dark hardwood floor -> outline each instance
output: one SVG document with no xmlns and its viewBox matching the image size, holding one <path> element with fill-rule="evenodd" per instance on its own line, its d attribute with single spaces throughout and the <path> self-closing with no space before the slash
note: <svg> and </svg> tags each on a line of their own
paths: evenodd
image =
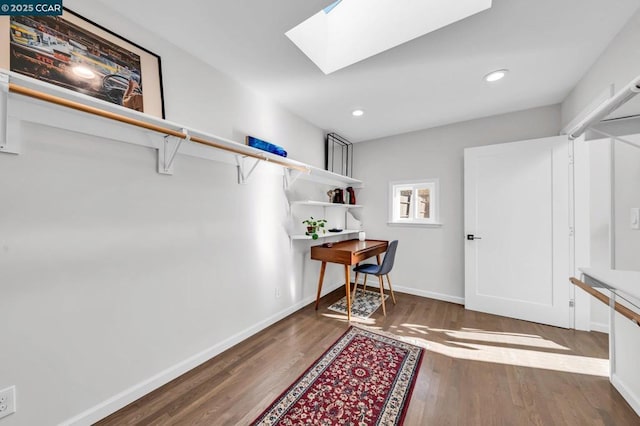
<svg viewBox="0 0 640 426">
<path fill-rule="evenodd" d="M 568 330 L 465 310 L 462 306 L 396 292 L 397 306 L 387 301 L 387 318 L 383 317 L 380 308 L 368 321 L 355 319 L 354 323 L 378 328 L 415 341 L 427 347 L 404 425 L 640 425 L 640 419 L 608 381 L 608 335 Z M 345 294 L 343 288 L 323 297 L 318 312 L 310 305 L 101 421 L 100 425 L 247 425 L 254 419 L 349 327 L 345 317 L 326 308 Z"/>
</svg>

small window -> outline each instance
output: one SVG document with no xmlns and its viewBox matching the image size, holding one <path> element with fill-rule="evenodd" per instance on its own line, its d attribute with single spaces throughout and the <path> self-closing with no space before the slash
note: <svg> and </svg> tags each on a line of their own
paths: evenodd
<svg viewBox="0 0 640 426">
<path fill-rule="evenodd" d="M 413 181 L 391 182 L 389 190 L 390 195 L 389 222 L 397 224 L 439 224 L 438 209 L 438 183 L 437 179 L 427 179 L 425 180 Z"/>
</svg>

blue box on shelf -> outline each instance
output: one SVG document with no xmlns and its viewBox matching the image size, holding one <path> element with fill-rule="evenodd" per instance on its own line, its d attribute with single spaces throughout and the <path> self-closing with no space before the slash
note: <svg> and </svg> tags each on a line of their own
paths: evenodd
<svg viewBox="0 0 640 426">
<path fill-rule="evenodd" d="M 247 136 L 246 141 L 247 145 L 270 153 L 284 157 L 287 157 L 287 152 L 282 147 L 260 139 L 251 136 Z"/>
</svg>

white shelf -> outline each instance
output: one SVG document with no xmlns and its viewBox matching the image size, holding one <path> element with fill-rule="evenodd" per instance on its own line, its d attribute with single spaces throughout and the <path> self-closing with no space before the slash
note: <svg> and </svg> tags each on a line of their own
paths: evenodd
<svg viewBox="0 0 640 426">
<path fill-rule="evenodd" d="M 157 149 L 162 152 L 166 151 L 166 131 L 172 132 L 175 140 L 186 140 L 180 145 L 176 145 L 176 154 L 187 155 L 222 162 L 239 166 L 238 159 L 247 156 L 301 173 L 298 178 L 337 187 L 362 187 L 362 181 L 334 173 L 288 158 L 278 156 L 229 139 L 192 129 L 180 124 L 139 112 L 80 93 L 0 68 L 0 110 L 11 101 L 10 118 L 23 122 L 32 122 L 66 130 L 103 137 L 118 141 Z M 21 150 L 17 143 L 0 143 L 0 152 L 19 154 Z M 165 169 L 162 173 L 173 174 Z M 6 129 L 0 129 L 0 133 Z"/>
<path fill-rule="evenodd" d="M 306 205 L 310 206 L 333 207 L 337 207 L 350 209 L 353 208 L 362 208 L 362 205 L 356 205 L 336 203 L 323 202 L 319 201 L 307 200 L 303 200 L 301 201 L 294 201 L 290 204 L 295 205 Z"/>
<path fill-rule="evenodd" d="M 363 182 L 357 179 L 341 175 L 322 169 L 312 166 L 308 166 L 310 172 L 301 174 L 300 179 L 302 179 L 318 183 L 330 185 L 337 187 L 346 187 L 350 186 L 356 188 L 363 188 L 364 186 Z"/>
<path fill-rule="evenodd" d="M 340 232 L 328 232 L 327 230 L 326 234 L 318 234 L 318 239 L 322 239 L 335 236 L 347 235 L 352 234 L 356 234 L 361 231 L 357 230 L 344 230 Z M 289 236 L 293 240 L 312 240 L 312 238 L 313 237 L 302 234 L 300 235 L 295 235 Z"/>
</svg>

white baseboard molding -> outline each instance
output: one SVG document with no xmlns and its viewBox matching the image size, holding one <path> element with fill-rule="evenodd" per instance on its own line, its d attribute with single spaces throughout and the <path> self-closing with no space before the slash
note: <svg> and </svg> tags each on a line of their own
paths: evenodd
<svg viewBox="0 0 640 426">
<path fill-rule="evenodd" d="M 461 297 L 449 295 L 428 291 L 405 287 L 398 287 L 394 286 L 394 290 L 400 292 L 422 297 L 434 299 L 453 303 L 457 304 L 464 305 L 465 299 Z"/>
<path fill-rule="evenodd" d="M 640 396 L 635 393 L 628 388 L 616 374 L 613 374 L 611 378 L 611 382 L 613 385 L 638 415 L 640 416 Z"/>
<path fill-rule="evenodd" d="M 604 333 L 609 334 L 609 324 L 605 323 L 591 322 L 590 325 L 591 331 L 595 331 Z"/>
<path fill-rule="evenodd" d="M 147 394 L 234 346 L 307 305 L 315 301 L 315 296 L 308 296 L 302 300 L 264 320 L 232 336 L 219 343 L 204 350 L 125 390 L 73 417 L 60 423 L 59 426 L 80 426 L 91 425 L 124 407 Z M 333 285 L 324 286 L 322 297 L 345 284 L 341 282 Z"/>
</svg>

